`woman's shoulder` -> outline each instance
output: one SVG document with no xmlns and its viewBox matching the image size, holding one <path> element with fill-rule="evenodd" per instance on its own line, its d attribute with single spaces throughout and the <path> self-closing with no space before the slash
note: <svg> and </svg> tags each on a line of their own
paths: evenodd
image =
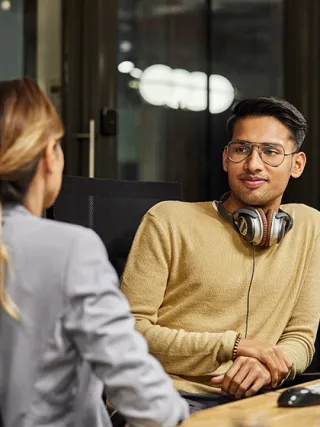
<svg viewBox="0 0 320 427">
<path fill-rule="evenodd" d="M 57 256 L 68 253 L 75 246 L 104 247 L 98 235 L 92 230 L 83 226 L 49 219 L 36 217 L 31 215 L 20 215 L 8 218 L 4 225 L 4 233 L 5 239 L 9 246 L 23 248 L 27 251 L 29 250 L 33 252 L 35 250 L 38 252 L 44 251 L 48 254 L 52 252 L 57 254 Z"/>
<path fill-rule="evenodd" d="M 83 226 L 59 221 L 43 218 L 38 218 L 38 224 L 34 224 L 39 230 L 39 236 L 43 235 L 52 242 L 57 242 L 65 244 L 63 245 L 70 244 L 86 244 L 90 245 L 95 244 L 102 244 L 100 237 L 91 229 Z"/>
</svg>

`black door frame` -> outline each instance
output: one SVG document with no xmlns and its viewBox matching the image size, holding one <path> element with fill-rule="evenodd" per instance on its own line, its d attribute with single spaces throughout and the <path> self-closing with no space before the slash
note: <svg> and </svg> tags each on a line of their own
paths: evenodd
<svg viewBox="0 0 320 427">
<path fill-rule="evenodd" d="M 23 53 L 24 75 L 34 78 L 38 77 L 37 76 L 37 23 L 38 7 L 37 9 L 38 0 L 24 0 L 23 5 Z"/>
<path fill-rule="evenodd" d="M 102 111 L 111 110 L 116 111 L 117 84 L 116 80 L 117 40 L 117 0 L 62 0 L 62 65 L 62 113 L 64 122 L 66 126 L 65 146 L 66 165 L 65 172 L 69 174 L 87 176 L 89 172 L 89 120 L 95 120 L 95 176 L 101 178 L 117 178 L 117 154 L 116 135 L 102 133 Z"/>
</svg>

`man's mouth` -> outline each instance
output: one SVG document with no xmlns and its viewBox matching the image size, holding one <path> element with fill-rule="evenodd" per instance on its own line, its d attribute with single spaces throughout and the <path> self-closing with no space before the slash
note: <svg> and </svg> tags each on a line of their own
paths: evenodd
<svg viewBox="0 0 320 427">
<path fill-rule="evenodd" d="M 258 177 L 243 177 L 245 178 L 241 178 L 241 180 L 247 188 L 258 188 L 262 186 L 266 181 L 266 179 Z"/>
</svg>

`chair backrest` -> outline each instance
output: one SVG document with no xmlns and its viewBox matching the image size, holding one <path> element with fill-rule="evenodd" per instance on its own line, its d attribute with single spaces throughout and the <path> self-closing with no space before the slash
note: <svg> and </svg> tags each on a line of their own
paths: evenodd
<svg viewBox="0 0 320 427">
<path fill-rule="evenodd" d="M 53 207 L 47 210 L 46 217 L 52 219 L 80 225 L 91 228 L 100 236 L 108 251 L 109 257 L 119 276 L 121 276 L 134 236 L 142 218 L 149 208 L 161 201 L 168 200 L 182 200 L 182 184 L 175 182 L 148 182 L 108 180 L 92 178 L 70 176 L 64 175 L 62 187 L 58 198 Z"/>
</svg>

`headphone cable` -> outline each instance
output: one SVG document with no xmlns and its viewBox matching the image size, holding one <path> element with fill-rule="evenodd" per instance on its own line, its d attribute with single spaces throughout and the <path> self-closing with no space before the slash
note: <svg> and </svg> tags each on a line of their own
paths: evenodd
<svg viewBox="0 0 320 427">
<path fill-rule="evenodd" d="M 251 244 L 252 248 L 252 256 L 253 254 L 252 263 L 252 273 L 250 282 L 248 290 L 247 299 L 247 306 L 246 317 L 246 321 L 245 338 L 247 338 L 248 332 L 249 313 L 250 309 L 250 294 L 252 286 L 254 276 L 255 268 L 255 249 L 254 244 Z"/>
</svg>

